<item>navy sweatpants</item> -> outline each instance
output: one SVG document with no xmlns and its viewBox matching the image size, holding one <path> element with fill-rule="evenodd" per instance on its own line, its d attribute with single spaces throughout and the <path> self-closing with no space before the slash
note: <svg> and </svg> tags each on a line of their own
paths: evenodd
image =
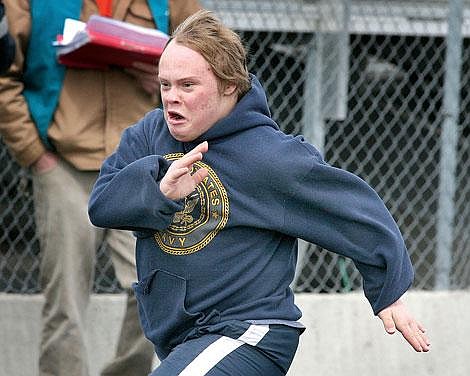
<svg viewBox="0 0 470 376">
<path fill-rule="evenodd" d="M 151 374 L 151 376 L 278 376 L 285 375 L 291 364 L 298 346 L 299 336 L 302 330 L 284 325 L 262 325 L 236 321 L 218 324 L 201 331 L 194 338 L 190 339 L 175 347 L 171 352 Z"/>
</svg>

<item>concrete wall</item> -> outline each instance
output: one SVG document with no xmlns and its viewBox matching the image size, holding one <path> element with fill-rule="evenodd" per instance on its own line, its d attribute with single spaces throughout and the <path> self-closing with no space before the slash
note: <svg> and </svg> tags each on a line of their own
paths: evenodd
<svg viewBox="0 0 470 376">
<path fill-rule="evenodd" d="M 416 353 L 399 334 L 390 335 L 384 332 L 381 320 L 373 316 L 369 306 L 362 294 L 322 295 L 301 295 L 297 297 L 297 302 L 304 312 L 303 322 L 309 329 L 301 338 L 300 349 L 291 368 L 289 376 L 336 376 L 340 375 L 373 376 L 470 376 L 470 291 L 464 292 L 413 292 L 406 295 L 404 299 L 414 316 L 420 320 L 426 328 L 432 344 L 431 352 L 425 353 Z"/>
<path fill-rule="evenodd" d="M 301 338 L 300 347 L 288 376 L 335 376 L 339 375 L 382 376 L 470 376 L 470 291 L 457 292 L 411 292 L 404 298 L 412 312 L 425 324 L 432 342 L 432 350 L 425 354 L 415 353 L 398 333 L 392 336 L 385 333 L 380 320 L 372 315 L 371 309 L 361 293 L 342 294 L 300 294 L 296 296 L 297 303 L 304 313 L 302 321 L 308 329 Z M 40 295 L 22 295 L 0 294 L 0 376 L 37 376 L 37 363 L 40 323 L 40 311 L 43 301 Z M 99 370 L 112 356 L 124 307 L 124 297 L 119 295 L 94 295 L 90 306 L 88 332 L 90 349 L 91 376 L 99 376 Z"/>
</svg>

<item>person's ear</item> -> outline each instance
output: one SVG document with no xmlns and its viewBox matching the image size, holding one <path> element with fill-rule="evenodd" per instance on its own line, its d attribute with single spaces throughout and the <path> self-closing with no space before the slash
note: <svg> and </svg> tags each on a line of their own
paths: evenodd
<svg viewBox="0 0 470 376">
<path fill-rule="evenodd" d="M 232 96 L 236 92 L 237 86 L 234 84 L 227 84 L 224 89 L 223 94 L 227 96 Z"/>
</svg>

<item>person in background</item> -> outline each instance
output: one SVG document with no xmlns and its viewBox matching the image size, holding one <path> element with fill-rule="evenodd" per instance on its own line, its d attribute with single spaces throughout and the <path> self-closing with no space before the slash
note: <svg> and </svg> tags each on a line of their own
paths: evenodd
<svg viewBox="0 0 470 376">
<path fill-rule="evenodd" d="M 4 5 L 2 1 L 0 1 L 0 74 L 4 73 L 8 69 L 12 63 L 15 56 L 15 46 L 14 41 L 10 34 L 8 30 L 8 24 L 7 19 L 5 15 Z"/>
<path fill-rule="evenodd" d="M 153 343 L 161 362 L 151 376 L 237 375 L 244 376 L 278 376 L 287 374 L 297 348 L 299 337 L 305 328 L 300 322 L 301 312 L 295 304 L 290 285 L 294 277 L 297 257 L 297 239 L 300 238 L 352 259 L 364 278 L 364 293 L 389 334 L 399 330 L 416 352 L 427 352 L 430 345 L 424 328 L 409 312 L 401 297 L 411 285 L 414 273 L 409 256 L 399 229 L 383 202 L 372 188 L 357 176 L 327 164 L 316 149 L 301 137 L 283 134 L 271 117 L 264 90 L 256 77 L 247 72 L 245 50 L 237 34 L 225 26 L 209 11 L 201 10 L 182 23 L 172 35 L 159 61 L 159 75 L 163 108 L 148 113 L 138 122 L 124 131 L 118 148 L 105 161 L 91 194 L 89 209 L 90 220 L 98 227 L 134 230 L 137 237 L 136 254 L 138 281 L 134 286 L 145 334 Z"/>
<path fill-rule="evenodd" d="M 135 279 L 134 236 L 128 231 L 98 229 L 90 223 L 87 212 L 88 197 L 103 161 L 116 147 L 122 131 L 146 112 L 159 106 L 159 86 L 156 80 L 157 64 L 138 64 L 128 69 L 114 67 L 104 70 L 66 68 L 58 64 L 52 43 L 62 31 L 65 18 L 79 19 L 86 22 L 92 14 L 101 14 L 144 27 L 156 28 L 168 32 L 201 7 L 196 0 L 181 0 L 167 1 L 123 0 L 106 1 L 84 0 L 49 0 L 46 7 L 41 1 L 5 0 L 5 5 L 11 32 L 17 47 L 17 58 L 7 73 L 0 80 L 0 135 L 14 158 L 32 173 L 35 215 L 41 250 L 40 281 L 45 300 L 43 308 L 39 366 L 39 376 L 83 376 L 89 374 L 85 332 L 85 318 L 93 285 L 96 251 L 103 240 L 107 243 L 118 280 L 127 293 L 127 303 L 114 360 L 103 370 L 102 375 L 141 376 L 150 372 L 154 356 L 153 346 L 143 335 L 139 324 L 137 307 L 131 284 Z"/>
</svg>

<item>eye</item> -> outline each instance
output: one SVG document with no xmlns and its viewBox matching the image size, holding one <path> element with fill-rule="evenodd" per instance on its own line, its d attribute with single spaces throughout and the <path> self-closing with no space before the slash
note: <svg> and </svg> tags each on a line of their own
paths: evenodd
<svg viewBox="0 0 470 376">
<path fill-rule="evenodd" d="M 170 84 L 168 82 L 161 80 L 160 79 L 160 84 L 161 90 L 168 89 L 170 88 Z"/>
<path fill-rule="evenodd" d="M 183 83 L 183 87 L 187 89 L 192 88 L 194 85 L 195 84 L 191 81 L 187 81 Z"/>
</svg>

